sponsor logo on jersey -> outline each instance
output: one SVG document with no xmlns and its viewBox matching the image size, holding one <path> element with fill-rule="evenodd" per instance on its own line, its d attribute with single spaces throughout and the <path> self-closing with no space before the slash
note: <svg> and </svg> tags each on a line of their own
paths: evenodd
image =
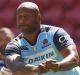
<svg viewBox="0 0 80 75">
<path fill-rule="evenodd" d="M 38 65 L 42 62 L 46 60 L 44 59 L 50 59 L 48 58 L 52 59 L 56 57 L 57 56 L 55 50 L 54 52 L 53 48 L 50 48 L 50 49 L 43 51 L 39 52 L 39 53 L 27 56 L 26 55 L 22 57 L 24 62 L 24 63 L 31 64 Z"/>
<path fill-rule="evenodd" d="M 61 36 L 59 39 L 60 44 L 61 43 L 64 43 L 66 40 L 66 36 Z"/>
<path fill-rule="evenodd" d="M 48 42 L 48 39 L 44 39 L 42 42 L 42 48 L 44 48 L 52 44 Z"/>
<path fill-rule="evenodd" d="M 44 44 L 42 45 L 47 45 L 48 43 L 48 39 L 44 39 L 42 43 Z"/>
</svg>

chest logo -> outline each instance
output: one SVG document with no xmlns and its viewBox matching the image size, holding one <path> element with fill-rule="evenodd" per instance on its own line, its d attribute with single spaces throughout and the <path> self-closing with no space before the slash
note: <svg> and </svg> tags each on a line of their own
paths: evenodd
<svg viewBox="0 0 80 75">
<path fill-rule="evenodd" d="M 52 44 L 50 43 L 49 43 L 48 39 L 44 39 L 42 42 L 42 48 L 44 48 Z"/>
<path fill-rule="evenodd" d="M 36 51 L 36 47 L 34 45 L 32 48 L 33 51 Z"/>
<path fill-rule="evenodd" d="M 48 39 L 44 39 L 42 43 L 43 43 L 43 44 L 45 47 L 48 43 Z"/>
</svg>

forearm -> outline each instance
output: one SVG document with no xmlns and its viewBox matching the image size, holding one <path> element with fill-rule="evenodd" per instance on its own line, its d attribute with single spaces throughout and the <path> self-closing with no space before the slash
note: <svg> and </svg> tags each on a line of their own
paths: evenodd
<svg viewBox="0 0 80 75">
<path fill-rule="evenodd" d="M 66 48 L 62 50 L 65 51 L 69 51 L 69 54 L 62 60 L 63 61 L 57 62 L 58 63 L 59 71 L 64 71 L 69 70 L 73 68 L 78 65 L 79 59 L 78 52 L 77 54 L 76 46 L 75 45 L 71 45 Z"/>
<path fill-rule="evenodd" d="M 56 61 L 56 63 L 54 60 L 50 61 L 49 59 L 49 61 L 45 61 L 41 66 L 41 71 L 43 72 L 47 71 L 46 72 L 50 71 L 57 72 L 62 71 L 66 71 L 71 69 L 76 66 L 77 66 L 78 62 L 77 64 L 77 60 L 76 57 L 72 54 L 69 55 L 65 58 L 59 62 Z"/>
<path fill-rule="evenodd" d="M 37 66 L 31 65 L 30 64 L 24 64 L 24 63 L 16 61 L 12 63 L 11 67 L 10 67 L 14 74 L 15 73 L 15 74 L 22 74 L 25 75 L 25 74 L 31 74 L 31 73 L 34 73 L 37 72 Z M 24 74 L 24 73 L 26 73 Z"/>
<path fill-rule="evenodd" d="M 77 51 L 76 52 L 76 47 L 74 45 L 70 45 L 69 47 L 63 49 L 60 53 L 66 53 L 63 51 L 68 51 L 67 57 L 66 55 L 63 59 L 64 60 L 58 61 L 54 61 L 53 59 L 49 60 L 46 60 L 46 61 L 42 63 L 41 67 L 43 68 L 43 72 L 45 70 L 48 72 L 49 71 L 57 72 L 60 71 L 66 71 L 71 69 L 77 66 L 79 61 L 79 57 Z M 48 71 L 47 71 L 47 70 L 48 70 Z"/>
<path fill-rule="evenodd" d="M 63 61 L 57 62 L 58 66 L 58 69 L 56 70 L 61 71 L 66 71 L 71 69 L 78 65 L 78 61 L 76 57 L 75 58 L 73 54 L 70 55 L 62 60 Z"/>
<path fill-rule="evenodd" d="M 37 68 L 37 66 L 23 63 L 22 58 L 21 60 L 20 56 L 15 55 L 18 57 L 14 58 L 14 56 L 7 56 L 6 59 L 6 63 L 7 67 L 11 69 L 12 72 L 16 75 L 24 75 L 28 74 L 29 75 L 33 75 L 30 73 L 32 73 L 36 72 Z"/>
</svg>

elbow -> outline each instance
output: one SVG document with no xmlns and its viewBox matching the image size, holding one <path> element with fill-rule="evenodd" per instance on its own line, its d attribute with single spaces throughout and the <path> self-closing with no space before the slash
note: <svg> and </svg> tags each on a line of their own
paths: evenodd
<svg viewBox="0 0 80 75">
<path fill-rule="evenodd" d="M 75 61 L 77 67 L 79 63 L 79 58 L 78 54 L 74 56 L 76 57 L 74 59 Z"/>
<path fill-rule="evenodd" d="M 74 55 L 73 62 L 74 67 L 78 66 L 79 62 L 79 56 L 78 55 Z"/>
<path fill-rule="evenodd" d="M 79 62 L 79 57 L 76 46 L 74 46 L 76 45 L 72 46 L 71 52 L 72 58 L 72 62 L 74 63 L 75 67 L 78 66 Z"/>
</svg>

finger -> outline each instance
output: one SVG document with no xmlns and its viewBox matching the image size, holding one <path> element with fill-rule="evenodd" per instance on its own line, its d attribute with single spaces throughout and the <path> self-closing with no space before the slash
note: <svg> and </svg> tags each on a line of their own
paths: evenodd
<svg viewBox="0 0 80 75">
<path fill-rule="evenodd" d="M 49 70 L 43 65 L 39 65 L 39 70 L 43 73 L 45 73 Z"/>
<path fill-rule="evenodd" d="M 52 63 L 56 63 L 56 60 L 46 60 L 45 63 L 47 64 Z"/>
<path fill-rule="evenodd" d="M 42 75 L 42 72 L 40 71 L 39 70 L 38 75 Z"/>
<path fill-rule="evenodd" d="M 57 60 L 51 59 L 45 59 L 45 61 L 54 61 L 55 62 Z"/>
</svg>

